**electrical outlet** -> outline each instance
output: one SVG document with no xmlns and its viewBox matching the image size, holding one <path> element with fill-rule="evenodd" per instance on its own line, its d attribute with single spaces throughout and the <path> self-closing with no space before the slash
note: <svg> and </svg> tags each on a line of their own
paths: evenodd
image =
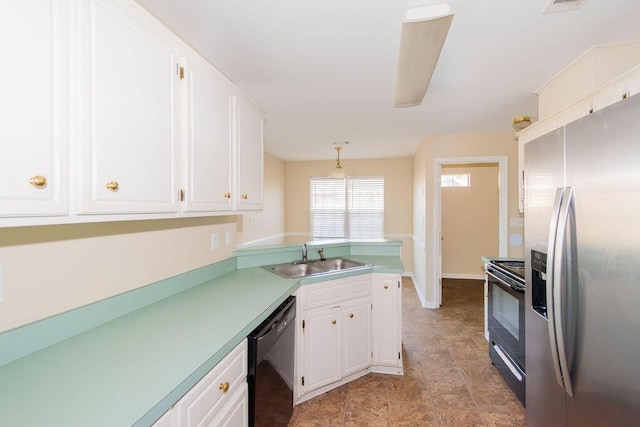
<svg viewBox="0 0 640 427">
<path fill-rule="evenodd" d="M 214 251 L 218 249 L 219 249 L 219 234 L 216 232 L 212 233 L 211 234 L 211 250 Z"/>
<path fill-rule="evenodd" d="M 233 241 L 233 235 L 231 231 L 226 231 L 225 236 L 225 246 L 227 247 L 232 245 Z"/>
</svg>

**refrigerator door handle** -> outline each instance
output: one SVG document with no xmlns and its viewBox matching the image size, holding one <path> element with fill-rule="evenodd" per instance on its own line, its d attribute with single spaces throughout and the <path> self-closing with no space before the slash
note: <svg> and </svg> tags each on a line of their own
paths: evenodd
<svg viewBox="0 0 640 427">
<path fill-rule="evenodd" d="M 558 355 L 564 388 L 569 396 L 573 397 L 573 389 L 568 354 L 570 347 L 566 344 L 572 344 L 569 338 L 573 336 L 571 329 L 574 324 L 574 314 L 571 303 L 572 295 L 571 283 L 574 279 L 570 276 L 573 270 L 569 263 L 574 262 L 571 248 L 575 237 L 575 231 L 571 230 L 571 241 L 567 241 L 567 233 L 569 225 L 574 226 L 574 195 L 572 187 L 566 187 L 563 196 L 563 202 L 559 218 L 555 249 L 553 285 L 554 292 L 553 297 Z"/>
<path fill-rule="evenodd" d="M 557 189 L 553 207 L 549 231 L 547 254 L 548 261 L 546 275 L 547 275 L 546 284 L 547 306 L 547 320 L 552 360 L 557 382 L 560 387 L 564 388 L 558 353 L 556 330 L 554 299 L 555 267 L 556 241 L 558 228 L 558 224 L 563 198 L 563 187 Z"/>
</svg>

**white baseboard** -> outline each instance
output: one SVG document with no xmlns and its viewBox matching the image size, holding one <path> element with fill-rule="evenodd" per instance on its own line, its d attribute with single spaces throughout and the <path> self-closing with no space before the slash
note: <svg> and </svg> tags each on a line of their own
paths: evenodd
<svg viewBox="0 0 640 427">
<path fill-rule="evenodd" d="M 438 308 L 439 308 L 435 303 L 431 301 L 427 301 L 423 292 L 422 291 L 420 286 L 413 273 L 408 272 L 407 276 L 410 276 L 414 285 L 415 290 L 421 303 L 422 307 L 431 309 Z"/>
<path fill-rule="evenodd" d="M 484 280 L 485 278 L 486 277 L 482 274 L 475 274 L 453 273 L 443 273 L 442 276 L 443 279 L 463 279 Z"/>
</svg>

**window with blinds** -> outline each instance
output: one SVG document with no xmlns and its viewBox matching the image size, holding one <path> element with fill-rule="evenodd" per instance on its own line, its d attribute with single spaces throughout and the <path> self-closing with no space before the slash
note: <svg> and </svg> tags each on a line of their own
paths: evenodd
<svg viewBox="0 0 640 427">
<path fill-rule="evenodd" d="M 322 178 L 311 178 L 311 234 L 313 238 L 352 238 L 356 239 L 377 238 L 382 238 L 384 234 L 384 177 L 352 177 L 344 179 Z"/>
</svg>

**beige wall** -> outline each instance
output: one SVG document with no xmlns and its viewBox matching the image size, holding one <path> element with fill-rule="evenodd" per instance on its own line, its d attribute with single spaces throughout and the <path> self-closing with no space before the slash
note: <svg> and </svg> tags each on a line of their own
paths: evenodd
<svg viewBox="0 0 640 427">
<path fill-rule="evenodd" d="M 508 180 L 508 217 L 513 218 L 522 218 L 518 211 L 517 196 L 517 146 L 512 132 L 500 133 L 462 134 L 429 135 L 424 138 L 414 157 L 414 185 L 425 187 L 424 213 L 420 204 L 414 213 L 415 226 L 414 231 L 414 239 L 425 243 L 424 253 L 417 247 L 414 256 L 414 264 L 423 263 L 424 267 L 416 265 L 415 270 L 420 271 L 424 268 L 424 276 L 414 275 L 416 287 L 425 305 L 429 307 L 435 307 L 436 294 L 438 283 L 434 280 L 435 262 L 435 253 L 433 245 L 433 231 L 435 227 L 435 182 L 434 159 L 439 158 L 450 158 L 482 156 L 507 156 L 509 173 Z M 523 253 L 523 246 L 508 246 L 508 255 L 521 257 Z M 508 233 L 523 233 L 523 228 L 509 227 Z M 421 227 L 422 215 L 424 215 L 425 226 Z"/>
<path fill-rule="evenodd" d="M 284 243 L 285 237 L 285 162 L 277 157 L 265 152 L 264 157 L 264 211 L 247 213 L 243 214 L 241 229 L 239 233 L 239 238 L 242 246 L 250 246 L 258 244 L 275 244 Z"/>
<path fill-rule="evenodd" d="M 403 240 L 402 257 L 405 271 L 411 272 L 413 268 L 413 246 L 411 238 L 412 230 L 412 179 L 412 158 L 345 160 L 341 162 L 350 176 L 383 175 L 385 180 L 385 238 Z M 326 176 L 334 165 L 334 161 L 297 161 L 286 163 L 286 231 L 291 234 L 289 241 L 293 242 L 310 240 L 310 177 Z"/>
<path fill-rule="evenodd" d="M 236 238 L 236 217 L 215 217 L 207 218 L 135 221 L 0 229 L 0 263 L 2 267 L 4 300 L 0 308 L 0 332 L 109 297 L 228 258 L 236 245 L 225 247 L 225 231 L 231 231 Z M 219 232 L 220 249 L 211 251 L 211 235 Z"/>
<path fill-rule="evenodd" d="M 483 164 L 479 163 L 463 165 L 442 165 L 441 175 L 450 174 L 470 174 L 470 187 L 442 187 L 441 191 L 442 227 L 442 277 L 461 278 L 481 278 L 483 274 L 482 256 L 498 255 L 499 191 L 499 168 L 497 163 Z"/>
</svg>

